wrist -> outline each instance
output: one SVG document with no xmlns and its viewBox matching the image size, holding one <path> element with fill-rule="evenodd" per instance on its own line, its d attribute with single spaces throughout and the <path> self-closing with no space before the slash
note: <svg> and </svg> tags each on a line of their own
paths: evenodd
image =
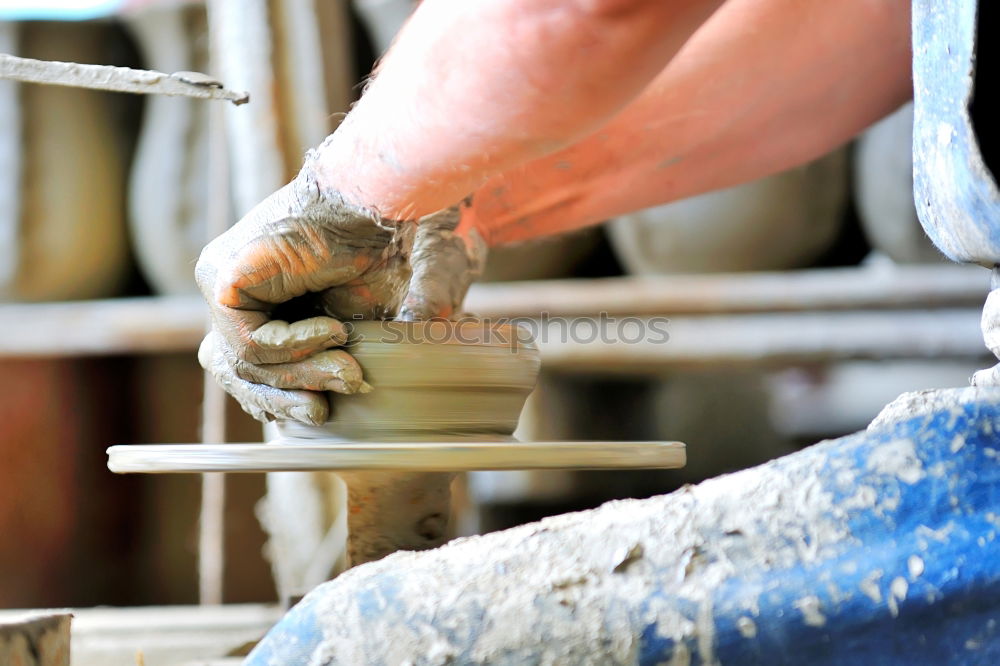
<svg viewBox="0 0 1000 666">
<path fill-rule="evenodd" d="M 313 220 L 319 220 L 328 227 L 340 227 L 351 234 L 376 235 L 387 233 L 391 235 L 398 233 L 405 228 L 411 229 L 406 233 L 412 235 L 413 221 L 392 219 L 384 216 L 374 207 L 360 203 L 361 199 L 344 190 L 342 181 L 330 179 L 329 172 L 324 166 L 319 148 L 307 152 L 303 166 L 290 185 L 293 198 L 289 210 L 297 209 L 299 213 Z"/>
<path fill-rule="evenodd" d="M 401 166 L 388 164 L 385 157 L 387 148 L 371 144 L 356 130 L 352 112 L 344 121 L 338 129 L 307 154 L 307 162 L 315 175 L 316 180 L 322 190 L 336 192 L 346 203 L 375 213 L 380 219 L 396 221 L 414 220 L 423 215 L 435 211 L 421 211 L 409 203 L 410 180 L 399 175 L 405 171 Z"/>
<path fill-rule="evenodd" d="M 341 160 L 342 155 L 352 155 L 356 165 L 367 163 L 356 146 L 346 146 L 340 129 L 327 137 L 321 144 L 307 152 L 303 168 L 308 170 L 323 195 L 336 197 L 348 205 L 364 210 L 374 210 L 378 207 L 373 205 L 369 197 L 364 196 L 361 186 L 358 168 L 351 169 Z"/>
<path fill-rule="evenodd" d="M 307 159 L 311 164 L 321 188 L 338 191 L 349 204 L 378 212 L 381 218 L 392 220 L 414 220 L 447 209 L 469 193 L 462 181 L 463 169 L 437 167 L 436 162 L 395 149 L 392 137 L 376 129 L 367 119 L 353 120 L 357 115 L 357 109 L 346 118 L 340 127 L 315 149 L 309 152 Z"/>
</svg>

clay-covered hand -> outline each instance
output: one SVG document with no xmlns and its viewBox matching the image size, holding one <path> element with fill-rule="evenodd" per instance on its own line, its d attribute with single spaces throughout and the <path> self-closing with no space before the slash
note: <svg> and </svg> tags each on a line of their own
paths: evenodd
<svg viewBox="0 0 1000 666">
<path fill-rule="evenodd" d="M 340 347 L 348 340 L 349 328 L 340 320 L 400 317 L 406 321 L 449 316 L 457 312 L 472 280 L 481 272 L 487 250 L 483 239 L 471 225 L 461 225 L 459 206 L 412 221 L 388 221 L 374 212 L 346 203 L 339 193 L 322 188 L 315 175 L 313 154 L 295 179 L 251 210 L 243 219 L 204 248 L 196 269 L 197 282 L 211 309 L 213 327 L 199 349 L 199 361 L 250 414 L 262 421 L 275 417 L 319 425 L 327 419 L 329 407 L 324 391 L 351 394 L 370 390 L 355 359 Z"/>
<path fill-rule="evenodd" d="M 196 267 L 196 280 L 210 307 L 213 327 L 199 349 L 199 361 L 248 412 L 260 421 L 274 417 L 318 424 L 326 420 L 329 407 L 323 391 L 351 393 L 369 390 L 356 361 L 339 347 L 345 343 L 349 329 L 338 319 L 391 317 L 396 314 L 407 291 L 410 275 L 409 258 L 417 225 L 412 222 L 384 220 L 373 212 L 347 204 L 337 192 L 324 190 L 318 183 L 310 159 L 293 181 L 270 196 L 204 249 Z"/>
<path fill-rule="evenodd" d="M 993 272 L 992 285 L 992 290 L 988 295 L 984 306 L 981 323 L 982 332 L 986 346 L 1000 359 L 1000 268 L 995 268 Z M 976 386 L 1000 386 L 1000 363 L 992 367 L 976 372 L 972 379 L 972 384 Z"/>
</svg>

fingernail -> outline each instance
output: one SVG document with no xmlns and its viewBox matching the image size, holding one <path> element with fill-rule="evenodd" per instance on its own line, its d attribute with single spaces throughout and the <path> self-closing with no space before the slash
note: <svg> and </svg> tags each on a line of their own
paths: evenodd
<svg viewBox="0 0 1000 666">
<path fill-rule="evenodd" d="M 372 392 L 372 386 L 362 380 L 347 381 L 336 379 L 330 381 L 326 386 L 326 390 L 337 393 L 349 395 L 352 394 L 362 394 Z"/>
</svg>

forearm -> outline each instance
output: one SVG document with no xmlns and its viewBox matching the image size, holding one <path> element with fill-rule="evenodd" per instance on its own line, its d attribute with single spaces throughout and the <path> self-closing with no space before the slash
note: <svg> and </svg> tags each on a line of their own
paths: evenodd
<svg viewBox="0 0 1000 666">
<path fill-rule="evenodd" d="M 413 218 L 453 205 L 493 175 L 567 146 L 600 126 L 643 90 L 721 0 L 424 0 L 378 69 L 364 96 L 320 153 L 321 182 L 341 192 L 354 204 L 374 208 L 388 218 Z"/>
<path fill-rule="evenodd" d="M 837 146 L 910 97 L 909 0 L 845 0 L 841 2 L 802 2 L 798 0 L 730 0 L 703 26 L 641 96 L 603 128 L 572 147 L 524 165 L 490 180 L 475 193 L 466 221 L 479 227 L 490 244 L 501 244 L 569 230 L 642 208 L 759 178 L 808 161 Z"/>
</svg>

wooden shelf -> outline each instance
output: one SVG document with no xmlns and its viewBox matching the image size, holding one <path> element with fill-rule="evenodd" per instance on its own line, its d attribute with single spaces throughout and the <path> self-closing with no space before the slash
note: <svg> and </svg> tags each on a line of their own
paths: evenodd
<svg viewBox="0 0 1000 666">
<path fill-rule="evenodd" d="M 669 341 L 630 344 L 576 341 L 560 335 L 557 328 L 567 323 L 556 321 L 534 327 L 549 334 L 539 341 L 545 365 L 551 370 L 617 369 L 624 372 L 649 372 L 682 364 L 693 364 L 821 361 L 857 358 L 899 358 L 968 357 L 986 355 L 979 328 L 980 309 L 988 288 L 988 272 L 975 267 L 943 265 L 884 269 L 855 268 L 730 275 L 656 277 L 485 284 L 473 286 L 466 303 L 468 310 L 482 316 L 563 317 L 592 317 L 604 312 L 611 316 L 668 316 Z M 0 305 L 0 357 L 44 357 L 179 352 L 194 352 L 203 335 L 208 310 L 198 295 L 98 300 L 80 302 Z"/>
<path fill-rule="evenodd" d="M 601 312 L 618 315 L 701 314 L 859 309 L 950 307 L 966 305 L 981 307 L 989 290 L 990 273 L 983 268 L 965 265 L 942 264 L 917 266 L 881 266 L 752 273 L 560 280 L 510 283 L 473 284 L 465 303 L 466 309 L 481 316 L 536 316 L 542 312 L 564 316 L 597 314 Z"/>
<path fill-rule="evenodd" d="M 208 310 L 199 296 L 112 299 L 72 302 L 0 305 L 0 356 L 46 357 L 191 351 L 196 349 L 205 332 Z"/>
<path fill-rule="evenodd" d="M 219 606 L 164 606 L 154 607 L 61 609 L 57 612 L 70 612 L 74 615 L 71 626 L 72 666 L 105 666 L 109 664 L 136 664 L 136 654 L 141 652 L 147 664 L 207 663 L 209 659 L 221 658 L 233 650 L 261 638 L 268 629 L 282 617 L 283 611 L 275 605 L 249 604 L 230 604 Z M 0 621 L 9 621 L 54 611 L 0 610 Z"/>
<path fill-rule="evenodd" d="M 549 324 L 547 337 L 538 339 L 544 368 L 549 371 L 648 375 L 684 367 L 745 364 L 787 365 L 791 364 L 866 359 L 984 358 L 988 355 L 980 330 L 981 309 L 976 308 L 959 309 L 820 312 L 690 316 L 670 317 L 666 327 L 670 338 L 665 342 L 613 342 L 571 340 L 563 335 L 561 323 Z"/>
</svg>

